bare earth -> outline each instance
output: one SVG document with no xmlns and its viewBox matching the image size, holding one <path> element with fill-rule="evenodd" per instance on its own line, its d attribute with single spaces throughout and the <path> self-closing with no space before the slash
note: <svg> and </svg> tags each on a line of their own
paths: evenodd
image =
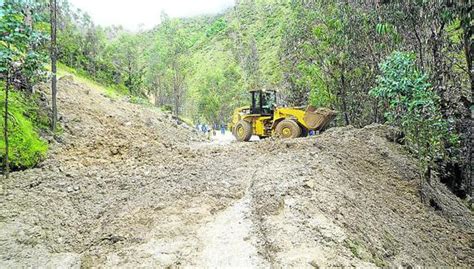
<svg viewBox="0 0 474 269">
<path fill-rule="evenodd" d="M 63 78 L 59 84 L 59 102 L 64 133 L 59 142 L 53 142 L 50 156 L 37 168 L 15 173 L 1 186 L 5 195 L 0 196 L 0 268 L 23 267 L 45 268 L 188 267 L 211 268 L 242 268 L 354 266 L 367 267 L 400 266 L 451 266 L 472 267 L 474 263 L 473 236 L 473 214 L 442 185 L 435 180 L 421 188 L 415 163 L 401 145 L 391 142 L 394 130 L 384 126 L 374 125 L 361 129 L 336 127 L 316 137 L 283 141 L 270 139 L 248 143 L 235 143 L 224 137 L 209 143 L 191 129 L 169 115 L 154 109 L 107 97 L 102 92 Z"/>
</svg>

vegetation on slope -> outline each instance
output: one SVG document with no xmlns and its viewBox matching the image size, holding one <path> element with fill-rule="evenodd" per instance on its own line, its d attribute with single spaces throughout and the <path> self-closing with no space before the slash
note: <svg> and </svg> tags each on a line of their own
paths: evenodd
<svg viewBox="0 0 474 269">
<path fill-rule="evenodd" d="M 23 168 L 34 167 L 45 155 L 48 145 L 38 136 L 38 131 L 48 125 L 48 119 L 35 103 L 38 97 L 33 94 L 33 86 L 46 78 L 46 72 L 44 68 L 47 61 L 47 17 L 44 13 L 45 7 L 44 3 L 33 1 L 8 0 L 1 3 L 0 10 L 0 102 L 3 112 L 0 119 L 3 134 L 0 139 L 0 158 L 4 164 L 6 175 L 8 175 L 8 159 L 12 168 Z"/>
<path fill-rule="evenodd" d="M 11 92 L 9 98 L 9 120 L 8 122 L 10 135 L 9 140 L 10 147 L 9 156 L 11 167 L 15 169 L 32 167 L 45 157 L 48 147 L 46 142 L 39 137 L 40 128 L 44 130 L 48 128 L 48 118 L 35 103 L 32 98 L 26 96 L 22 93 L 18 92 Z M 5 145 L 4 136 L 0 136 L 0 158 L 4 159 Z M 0 90 L 0 106 L 4 108 L 4 98 L 5 92 L 2 86 Z M 0 127 L 3 131 L 4 125 L 4 117 L 2 113 L 0 120 Z"/>
<path fill-rule="evenodd" d="M 334 124 L 363 126 L 373 123 L 387 123 L 397 126 L 404 132 L 406 145 L 420 158 L 425 175 L 434 168 L 440 170 L 442 179 L 462 196 L 471 192 L 472 164 L 472 100 L 474 80 L 472 76 L 472 7 L 467 0 L 455 1 L 321 1 L 239 0 L 234 7 L 219 15 L 188 18 L 170 18 L 164 12 L 161 16 L 161 24 L 150 30 L 133 33 L 119 27 L 106 27 L 96 26 L 90 16 L 72 7 L 66 0 L 60 1 L 58 33 L 59 57 L 64 64 L 98 81 L 134 98 L 148 98 L 157 106 L 172 110 L 174 114 L 191 118 L 194 122 L 223 123 L 227 122 L 234 107 L 248 102 L 248 89 L 267 88 L 279 89 L 284 104 L 327 106 L 340 112 Z M 407 68 L 415 70 L 414 83 L 406 83 L 405 78 L 389 75 L 405 67 L 394 64 L 395 51 L 401 52 L 410 63 Z M 39 16 L 33 25 L 41 26 L 40 17 L 47 17 L 46 1 L 36 1 L 35 13 Z M 23 15 L 31 11 L 27 0 L 9 0 Z M 44 46 L 29 46 L 30 51 L 44 50 Z M 384 83 L 388 80 L 394 79 L 393 83 Z"/>
</svg>

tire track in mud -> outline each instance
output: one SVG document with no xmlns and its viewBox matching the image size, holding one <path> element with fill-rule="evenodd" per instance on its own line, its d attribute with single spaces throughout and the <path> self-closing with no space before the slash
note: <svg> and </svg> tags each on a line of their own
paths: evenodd
<svg viewBox="0 0 474 269">
<path fill-rule="evenodd" d="M 263 182 L 267 180 L 268 174 L 257 166 L 253 172 L 248 183 L 243 196 L 228 207 L 214 216 L 205 226 L 200 229 L 200 238 L 204 246 L 201 255 L 204 268 L 272 268 L 277 265 L 274 261 L 270 239 L 266 237 L 266 234 L 262 223 L 264 219 L 257 211 L 258 204 L 255 198 L 256 193 L 255 188 L 256 182 Z"/>
<path fill-rule="evenodd" d="M 269 263 L 264 258 L 259 255 L 258 250 L 255 244 L 257 240 L 253 234 L 254 225 L 250 217 L 250 197 L 246 194 L 245 196 L 219 214 L 200 231 L 200 237 L 204 245 L 202 253 L 203 264 L 208 268 L 256 268 L 269 267 Z"/>
</svg>

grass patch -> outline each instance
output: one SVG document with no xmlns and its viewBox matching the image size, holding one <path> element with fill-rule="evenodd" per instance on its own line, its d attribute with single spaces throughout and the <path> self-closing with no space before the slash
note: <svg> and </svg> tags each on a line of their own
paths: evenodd
<svg viewBox="0 0 474 269">
<path fill-rule="evenodd" d="M 345 244 L 347 248 L 351 251 L 354 256 L 360 259 L 363 259 L 362 254 L 361 248 L 362 248 L 359 242 L 358 241 L 346 240 L 345 239 Z"/>
<path fill-rule="evenodd" d="M 40 162 L 46 155 L 48 148 L 47 144 L 38 134 L 41 129 L 47 129 L 49 120 L 47 116 L 41 112 L 37 104 L 29 97 L 19 92 L 13 90 L 9 92 L 9 119 L 8 123 L 9 135 L 9 159 L 11 168 L 16 169 L 31 168 Z M 4 113 L 2 109 L 0 120 L 0 129 L 2 133 L 0 136 L 0 158 L 2 162 L 5 158 L 5 140 L 3 135 L 4 123 Z M 0 83 L 0 107 L 4 108 L 5 89 L 3 83 Z"/>
<path fill-rule="evenodd" d="M 129 101 L 130 103 L 143 105 L 147 106 L 151 104 L 150 103 L 148 99 L 142 97 L 134 96 L 130 96 Z"/>
<path fill-rule="evenodd" d="M 58 78 L 67 75 L 72 75 L 75 79 L 79 83 L 87 85 L 89 87 L 97 89 L 101 91 L 109 97 L 113 99 L 123 96 L 127 95 L 128 91 L 125 87 L 117 86 L 105 86 L 97 82 L 90 78 L 90 77 L 87 73 L 83 71 L 79 71 L 69 67 L 61 63 L 58 63 L 58 69 L 57 74 Z"/>
</svg>

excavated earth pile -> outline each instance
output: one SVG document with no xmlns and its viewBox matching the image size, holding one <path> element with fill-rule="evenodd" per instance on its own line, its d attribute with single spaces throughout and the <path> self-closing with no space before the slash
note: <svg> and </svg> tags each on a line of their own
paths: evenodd
<svg viewBox="0 0 474 269">
<path fill-rule="evenodd" d="M 472 213 L 442 185 L 435 180 L 421 188 L 414 160 L 392 139 L 394 131 L 385 126 L 373 125 L 362 129 L 334 128 L 317 137 L 289 140 L 268 140 L 219 146 L 205 141 L 189 127 L 167 114 L 154 109 L 110 98 L 99 91 L 77 83 L 69 78 L 59 82 L 59 103 L 64 134 L 51 142 L 53 148 L 48 157 L 38 168 L 14 173 L 3 185 L 4 196 L 0 196 L 0 267 L 78 268 L 103 267 L 183 267 L 242 268 L 348 266 L 407 266 L 426 265 L 471 267 L 474 263 Z"/>
</svg>

